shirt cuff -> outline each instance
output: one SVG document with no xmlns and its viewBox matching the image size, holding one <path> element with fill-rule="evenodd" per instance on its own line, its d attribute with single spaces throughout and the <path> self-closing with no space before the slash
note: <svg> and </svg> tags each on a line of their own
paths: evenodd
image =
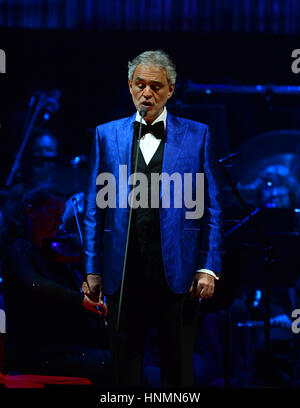
<svg viewBox="0 0 300 408">
<path fill-rule="evenodd" d="M 219 280 L 219 276 L 217 275 L 212 271 L 208 269 L 202 268 L 204 269 L 200 269 L 196 271 L 197 273 L 201 272 L 206 273 L 213 276 L 216 280 Z"/>
</svg>

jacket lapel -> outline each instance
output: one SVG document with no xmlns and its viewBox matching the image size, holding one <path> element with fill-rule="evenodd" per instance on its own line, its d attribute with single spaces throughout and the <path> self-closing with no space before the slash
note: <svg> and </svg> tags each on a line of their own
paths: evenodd
<svg viewBox="0 0 300 408">
<path fill-rule="evenodd" d="M 176 171 L 176 162 L 180 153 L 184 139 L 187 125 L 183 125 L 177 118 L 168 112 L 167 116 L 166 131 L 166 139 L 163 158 L 162 171 L 164 173 L 170 174 Z M 117 128 L 116 133 L 119 156 L 120 164 L 127 164 L 128 172 L 128 177 L 131 173 L 131 158 L 133 139 L 133 123 L 135 120 L 136 114 L 135 112 L 132 116 L 128 117 L 128 120 L 122 121 L 121 125 Z M 164 183 L 164 175 L 162 178 L 162 183 Z M 161 192 L 160 197 L 161 199 Z"/>
<path fill-rule="evenodd" d="M 128 117 L 128 120 L 122 122 L 122 124 L 118 127 L 116 132 L 118 149 L 119 155 L 120 164 L 124 165 L 125 163 L 128 167 L 128 176 L 131 172 L 131 158 L 133 139 L 133 124 L 135 120 L 136 114 L 135 112 L 133 116 Z"/>
</svg>

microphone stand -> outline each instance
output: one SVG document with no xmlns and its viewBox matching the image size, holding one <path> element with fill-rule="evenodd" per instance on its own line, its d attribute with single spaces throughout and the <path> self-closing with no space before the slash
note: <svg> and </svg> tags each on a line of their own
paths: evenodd
<svg viewBox="0 0 300 408">
<path fill-rule="evenodd" d="M 129 206 L 130 206 L 126 242 L 124 258 L 122 277 L 120 292 L 116 325 L 115 330 L 114 353 L 114 367 L 116 382 L 119 386 L 119 377 L 118 364 L 117 353 L 116 353 L 118 337 L 120 322 L 120 318 L 124 287 L 125 274 L 127 263 L 128 252 L 130 233 L 132 219 L 133 199 L 133 194 L 131 194 Z M 147 114 L 147 108 L 144 107 L 139 111 L 140 115 L 139 131 L 138 136 L 136 154 L 134 166 L 134 170 L 133 174 L 134 176 L 132 184 L 134 187 L 136 183 L 136 177 L 137 167 L 139 155 L 139 149 L 142 130 L 142 121 L 143 117 Z"/>
</svg>

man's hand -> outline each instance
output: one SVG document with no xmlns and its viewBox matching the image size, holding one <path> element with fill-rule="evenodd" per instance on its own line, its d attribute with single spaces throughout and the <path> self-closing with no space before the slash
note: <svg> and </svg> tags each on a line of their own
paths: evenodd
<svg viewBox="0 0 300 408">
<path fill-rule="evenodd" d="M 87 277 L 87 281 L 83 282 L 82 289 L 83 293 L 88 297 L 94 302 L 101 304 L 104 304 L 104 296 L 102 286 L 102 281 L 100 275 L 92 274 L 88 274 Z"/>
<path fill-rule="evenodd" d="M 204 272 L 199 272 L 195 274 L 192 284 L 189 290 L 190 295 L 190 299 L 196 298 L 198 299 L 200 298 L 207 299 L 212 297 L 214 292 L 215 284 L 215 278 L 211 275 Z"/>
</svg>

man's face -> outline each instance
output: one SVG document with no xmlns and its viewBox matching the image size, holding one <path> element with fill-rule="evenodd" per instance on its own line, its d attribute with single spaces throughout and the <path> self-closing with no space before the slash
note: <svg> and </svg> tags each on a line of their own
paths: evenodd
<svg viewBox="0 0 300 408">
<path fill-rule="evenodd" d="M 135 106 L 138 111 L 143 107 L 147 107 L 147 113 L 144 119 L 151 124 L 162 112 L 167 101 L 172 95 L 174 91 L 175 85 L 171 85 L 169 86 L 165 70 L 156 66 L 145 66 L 141 64 L 137 66 L 134 72 L 132 80 L 128 80 L 129 88 Z"/>
<path fill-rule="evenodd" d="M 38 157 L 57 157 L 57 141 L 50 136 L 51 135 L 44 134 L 36 139 L 34 145 L 33 156 Z"/>
</svg>

